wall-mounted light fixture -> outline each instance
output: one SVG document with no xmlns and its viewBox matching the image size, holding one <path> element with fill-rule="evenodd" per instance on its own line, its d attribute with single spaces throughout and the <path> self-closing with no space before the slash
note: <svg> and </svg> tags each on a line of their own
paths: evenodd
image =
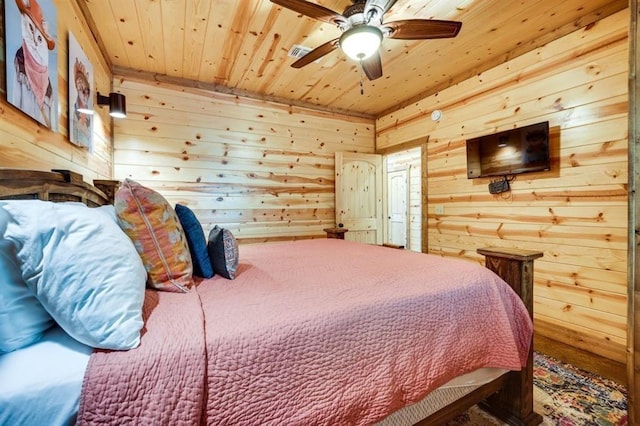
<svg viewBox="0 0 640 426">
<path fill-rule="evenodd" d="M 112 92 L 107 96 L 101 95 L 98 91 L 97 96 L 97 101 L 98 105 L 109 105 L 109 113 L 111 117 L 118 118 L 126 118 L 126 100 L 125 95 L 118 93 Z"/>
</svg>

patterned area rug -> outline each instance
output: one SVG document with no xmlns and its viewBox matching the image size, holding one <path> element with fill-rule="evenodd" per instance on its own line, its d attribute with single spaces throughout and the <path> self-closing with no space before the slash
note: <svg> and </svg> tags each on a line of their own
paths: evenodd
<svg viewBox="0 0 640 426">
<path fill-rule="evenodd" d="M 624 426 L 628 425 L 626 398 L 626 389 L 617 383 L 561 362 L 553 358 L 540 354 L 534 353 L 534 410 L 543 416 L 543 426 Z M 446 426 L 484 426 L 505 425 L 477 407 L 473 407 L 467 412 L 456 417 Z"/>
</svg>

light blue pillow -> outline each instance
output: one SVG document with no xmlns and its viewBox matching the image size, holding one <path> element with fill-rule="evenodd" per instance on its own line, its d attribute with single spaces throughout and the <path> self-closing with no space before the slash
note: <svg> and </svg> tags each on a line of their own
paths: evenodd
<svg viewBox="0 0 640 426">
<path fill-rule="evenodd" d="M 146 272 L 132 242 L 116 222 L 113 206 L 90 208 L 78 203 L 55 203 L 36 200 L 0 201 L 0 208 L 10 216 L 4 236 L 14 251 L 24 282 L 53 319 L 71 336 L 82 343 L 97 348 L 120 350 L 132 349 L 138 346 L 143 323 L 142 316 L 146 276 Z"/>
<path fill-rule="evenodd" d="M 55 322 L 36 298 L 34 294 L 27 286 L 22 277 L 12 244 L 5 237 L 6 231 L 10 217 L 4 210 L 0 209 L 0 354 L 7 353 L 27 346 L 40 340 L 44 332 L 52 326 Z"/>
</svg>

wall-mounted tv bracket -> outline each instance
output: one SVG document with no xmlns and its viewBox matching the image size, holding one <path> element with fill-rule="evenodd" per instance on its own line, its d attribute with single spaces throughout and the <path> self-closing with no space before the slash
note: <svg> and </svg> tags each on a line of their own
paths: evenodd
<svg viewBox="0 0 640 426">
<path fill-rule="evenodd" d="M 498 194 L 510 191 L 510 186 L 509 182 L 514 178 L 510 179 L 506 176 L 501 176 L 491 181 L 488 186 L 489 192 L 492 194 Z"/>
</svg>

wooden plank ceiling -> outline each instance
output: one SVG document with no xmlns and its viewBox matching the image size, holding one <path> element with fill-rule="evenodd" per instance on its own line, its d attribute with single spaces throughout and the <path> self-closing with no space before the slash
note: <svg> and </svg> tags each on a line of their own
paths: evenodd
<svg viewBox="0 0 640 426">
<path fill-rule="evenodd" d="M 374 81 L 368 81 L 357 63 L 347 58 L 339 49 L 300 70 L 289 67 L 296 60 L 286 55 L 295 44 L 313 48 L 340 35 L 340 29 L 262 0 L 77 0 L 116 76 L 136 76 L 299 105 L 308 105 L 331 111 L 376 117 L 454 84 L 627 7 L 627 0 L 521 0 L 517 1 L 491 0 L 399 0 L 385 16 L 385 22 L 410 18 L 455 20 L 463 23 L 460 34 L 452 39 L 410 41 L 384 39 L 381 49 L 384 76 Z M 347 0 L 312 0 L 316 3 L 341 13 L 351 2 Z"/>
</svg>

